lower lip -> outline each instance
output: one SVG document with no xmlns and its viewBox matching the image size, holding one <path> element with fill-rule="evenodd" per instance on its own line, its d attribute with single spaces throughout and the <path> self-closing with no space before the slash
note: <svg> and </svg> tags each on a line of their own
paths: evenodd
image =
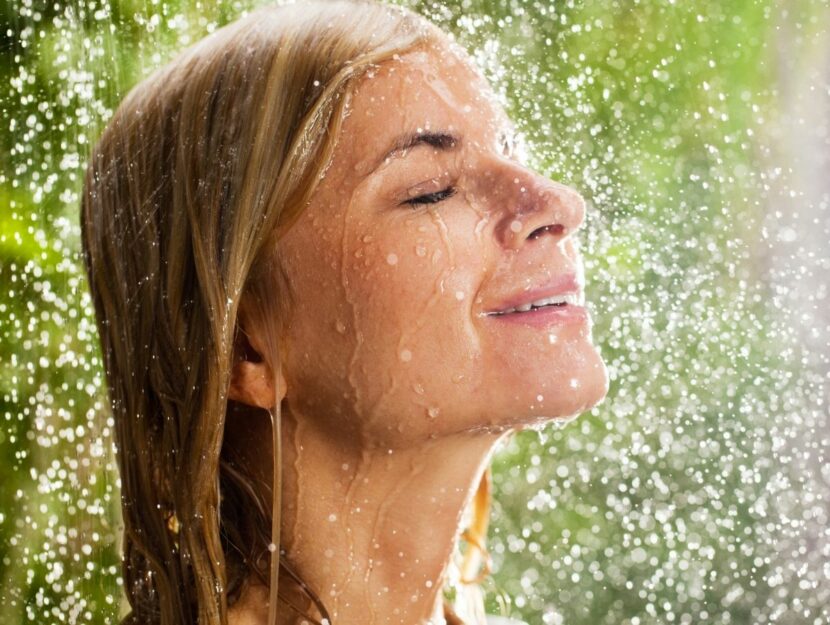
<svg viewBox="0 0 830 625">
<path fill-rule="evenodd" d="M 492 319 L 537 327 L 543 327 L 585 324 L 591 319 L 586 307 L 574 305 L 564 306 L 547 306 L 524 312 L 516 312 L 499 315 L 488 315 Z"/>
</svg>

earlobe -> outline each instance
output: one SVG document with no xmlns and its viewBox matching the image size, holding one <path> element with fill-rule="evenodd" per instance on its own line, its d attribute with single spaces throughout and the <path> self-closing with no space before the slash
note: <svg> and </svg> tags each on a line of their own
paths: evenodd
<svg viewBox="0 0 830 625">
<path fill-rule="evenodd" d="M 266 342 L 262 340 L 262 330 L 267 322 L 261 306 L 250 308 L 248 299 L 243 298 L 239 311 L 238 324 L 234 340 L 234 354 L 228 395 L 230 399 L 249 406 L 269 410 L 277 405 L 286 397 L 286 384 L 280 368 L 275 376 L 266 354 Z M 251 312 L 261 313 L 256 315 Z"/>
<path fill-rule="evenodd" d="M 285 397 L 286 386 L 283 376 L 279 375 L 276 380 L 270 368 L 265 361 L 254 362 L 247 360 L 239 360 L 234 365 L 231 375 L 231 380 L 229 388 L 229 398 L 250 406 L 266 409 L 271 409 Z"/>
</svg>

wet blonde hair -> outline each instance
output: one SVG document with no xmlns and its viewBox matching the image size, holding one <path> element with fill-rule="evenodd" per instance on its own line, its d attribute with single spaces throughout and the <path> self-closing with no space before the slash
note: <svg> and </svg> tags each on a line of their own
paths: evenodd
<svg viewBox="0 0 830 625">
<path fill-rule="evenodd" d="M 96 313 L 115 425 L 115 438 L 121 482 L 124 529 L 123 578 L 131 610 L 124 623 L 225 625 L 230 605 L 252 572 L 271 585 L 271 622 L 276 615 L 277 565 L 309 595 L 325 618 L 325 607 L 280 558 L 269 555 L 279 544 L 279 405 L 274 414 L 274 496 L 270 501 L 252 479 L 223 458 L 222 447 L 241 300 L 251 301 L 252 316 L 271 314 L 285 304 L 285 293 L 253 293 L 254 275 L 272 270 L 273 244 L 304 209 L 333 154 L 349 91 L 367 68 L 440 36 L 438 29 L 409 11 L 365 0 L 264 7 L 210 35 L 143 81 L 126 96 L 92 151 L 85 180 L 81 216 L 83 251 Z M 480 518 L 473 526 L 469 559 L 483 549 Z M 265 357 L 275 372 L 279 370 L 278 341 L 272 336 Z"/>
</svg>

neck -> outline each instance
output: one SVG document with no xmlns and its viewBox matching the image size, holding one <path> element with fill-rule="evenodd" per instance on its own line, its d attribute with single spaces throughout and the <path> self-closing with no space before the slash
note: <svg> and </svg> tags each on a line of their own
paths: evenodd
<svg viewBox="0 0 830 625">
<path fill-rule="evenodd" d="M 367 449 L 313 428 L 299 414 L 283 411 L 283 479 L 282 548 L 291 567 L 319 595 L 336 625 L 444 624 L 442 589 L 446 571 L 456 542 L 464 509 L 477 487 L 500 434 L 462 434 L 425 442 L 402 449 Z M 286 624 L 300 621 L 284 611 Z"/>
</svg>

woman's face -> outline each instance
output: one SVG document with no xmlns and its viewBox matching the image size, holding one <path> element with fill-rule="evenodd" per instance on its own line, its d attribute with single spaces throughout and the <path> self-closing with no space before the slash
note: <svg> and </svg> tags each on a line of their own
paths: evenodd
<svg viewBox="0 0 830 625">
<path fill-rule="evenodd" d="M 294 295 L 283 335 L 283 367 L 289 404 L 335 435 L 358 437 L 362 444 L 393 448 L 456 432 L 520 427 L 581 413 L 601 400 L 607 390 L 606 368 L 591 341 L 591 320 L 582 304 L 583 268 L 575 236 L 584 216 L 584 201 L 575 191 L 527 169 L 512 151 L 511 125 L 488 85 L 464 56 L 448 44 L 417 50 L 385 63 L 363 79 L 351 99 L 332 162 L 307 209 L 281 240 L 277 253 Z M 525 312 L 518 309 L 551 298 L 558 303 Z"/>
</svg>

